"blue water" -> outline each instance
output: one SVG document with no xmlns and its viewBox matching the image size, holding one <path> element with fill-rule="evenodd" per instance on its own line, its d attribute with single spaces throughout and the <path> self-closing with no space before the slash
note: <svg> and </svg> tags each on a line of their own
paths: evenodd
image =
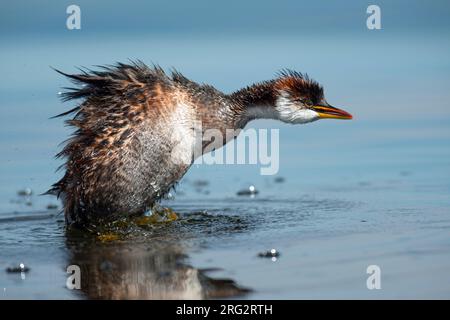
<svg viewBox="0 0 450 320">
<path fill-rule="evenodd" d="M 193 298 L 241 296 L 245 298 L 449 298 L 450 230 L 450 44 L 447 24 L 436 18 L 448 11 L 447 6 L 425 9 L 415 2 L 406 8 L 417 16 L 414 30 L 393 22 L 401 10 L 395 5 L 385 12 L 387 22 L 382 31 L 368 31 L 353 20 L 364 5 L 353 3 L 347 7 L 350 21 L 335 29 L 332 22 L 321 29 L 285 33 L 283 28 L 303 27 L 308 22 L 285 22 L 265 33 L 249 27 L 260 20 L 238 18 L 236 24 L 243 32 L 227 31 L 225 20 L 215 23 L 209 18 L 201 23 L 213 26 L 209 32 L 202 32 L 193 22 L 187 32 L 178 20 L 170 30 L 137 31 L 140 22 L 132 22 L 128 29 L 103 30 L 107 20 L 98 20 L 92 30 L 86 25 L 77 34 L 67 30 L 51 31 L 58 22 L 53 8 L 40 36 L 28 21 L 17 25 L 3 14 L 12 31 L 2 32 L 0 46 L 0 192 L 0 297 L 7 298 Z M 180 220 L 168 225 L 134 230 L 130 239 L 109 243 L 66 233 L 59 209 L 47 209 L 48 205 L 61 205 L 55 198 L 37 195 L 45 190 L 63 174 L 54 170 L 62 163 L 53 158 L 70 132 L 59 119 L 48 118 L 72 107 L 73 103 L 61 104 L 57 93 L 69 83 L 48 66 L 75 73 L 75 67 L 105 64 L 137 58 L 166 68 L 173 66 L 194 80 L 211 84 L 228 93 L 250 83 L 271 78 L 277 70 L 287 67 L 308 73 L 324 85 L 328 101 L 353 113 L 354 121 L 325 120 L 302 126 L 292 126 L 273 121 L 255 121 L 248 127 L 280 129 L 280 172 L 275 176 L 261 176 L 259 165 L 194 165 L 181 183 L 174 200 L 163 202 L 180 214 Z M 65 268 L 70 264 L 80 264 L 89 275 L 89 283 L 81 290 L 67 290 Z M 367 290 L 366 267 L 377 264 L 382 270 L 382 290 Z M 274 247 L 282 253 L 276 261 L 257 257 L 257 253 Z M 6 268 L 21 262 L 31 268 L 25 275 L 5 272 Z M 237 197 L 236 192 L 253 184 L 260 193 L 254 197 Z M 19 196 L 18 192 L 30 188 L 32 196 Z M 29 10 L 7 9 L 29 16 Z M 233 279 L 232 285 L 226 285 L 217 279 Z M 195 183 L 205 179 L 209 184 L 200 188 Z M 98 7 L 88 5 L 86 15 Z M 284 182 L 276 182 L 275 177 L 284 177 Z M 308 10 L 319 12 L 318 8 L 307 6 Z"/>
</svg>

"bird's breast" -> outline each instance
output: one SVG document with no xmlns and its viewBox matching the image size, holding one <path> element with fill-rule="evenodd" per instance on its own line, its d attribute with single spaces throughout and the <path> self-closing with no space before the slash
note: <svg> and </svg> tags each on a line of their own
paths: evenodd
<svg viewBox="0 0 450 320">
<path fill-rule="evenodd" d="M 198 138 L 196 134 L 198 126 L 202 124 L 197 120 L 194 108 L 190 104 L 184 103 L 179 103 L 169 118 L 170 130 L 168 134 L 171 146 L 170 161 L 176 165 L 188 165 L 192 164 L 194 156 L 194 151 L 196 148 Z"/>
</svg>

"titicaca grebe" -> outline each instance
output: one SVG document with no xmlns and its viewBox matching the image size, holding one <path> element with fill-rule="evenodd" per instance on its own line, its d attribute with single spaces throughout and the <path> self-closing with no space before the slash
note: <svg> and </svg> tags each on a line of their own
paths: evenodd
<svg viewBox="0 0 450 320">
<path fill-rule="evenodd" d="M 58 156 L 67 158 L 65 175 L 48 192 L 62 198 L 67 223 L 84 223 L 93 218 L 103 217 L 112 218 L 143 213 L 167 193 L 181 179 L 195 159 L 194 152 L 196 141 L 193 137 L 195 127 L 200 123 L 203 131 L 210 129 L 220 130 L 226 138 L 225 130 L 243 128 L 250 120 L 261 118 L 277 119 L 287 123 L 307 123 L 323 118 L 352 119 L 349 113 L 331 106 L 325 100 L 322 87 L 305 75 L 292 71 L 283 71 L 273 80 L 257 83 L 230 94 L 225 94 L 208 85 L 197 84 L 175 71 L 169 76 L 158 66 L 149 67 L 140 62 L 103 67 L 99 71 L 84 71 L 80 74 L 70 75 L 60 72 L 79 86 L 63 94 L 63 100 L 84 99 L 76 108 L 63 113 L 59 116 L 75 113 L 74 117 L 66 122 L 77 129 Z M 205 141 L 200 148 L 205 148 Z"/>
</svg>

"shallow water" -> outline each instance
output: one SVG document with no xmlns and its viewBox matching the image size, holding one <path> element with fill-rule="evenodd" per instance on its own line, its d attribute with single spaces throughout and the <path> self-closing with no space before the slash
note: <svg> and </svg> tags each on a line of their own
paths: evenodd
<svg viewBox="0 0 450 320">
<path fill-rule="evenodd" d="M 385 34 L 381 36 L 324 36 L 318 39 L 302 35 L 287 37 L 198 38 L 138 36 L 134 38 L 83 38 L 3 39 L 0 62 L 8 80 L 1 80 L 0 93 L 0 297 L 33 299 L 134 298 L 212 298 L 241 297 L 250 299 L 341 298 L 449 298 L 450 238 L 450 110 L 448 93 L 450 41 L 438 35 Z M 275 70 L 287 66 L 310 73 L 324 83 L 329 101 L 353 113 L 356 119 L 349 122 L 322 121 L 304 126 L 292 126 L 270 121 L 253 122 L 253 128 L 280 128 L 280 170 L 277 176 L 261 176 L 257 165 L 194 165 L 179 186 L 174 199 L 163 202 L 179 214 L 178 221 L 147 227 L 129 228 L 127 237 L 112 241 L 100 241 L 96 236 L 66 230 L 59 209 L 46 209 L 60 203 L 50 196 L 39 196 L 62 174 L 53 172 L 60 162 L 52 158 L 69 132 L 60 121 L 47 119 L 71 106 L 59 103 L 56 93 L 68 83 L 49 69 L 48 64 L 71 72 L 76 65 L 95 65 L 135 57 L 177 67 L 195 80 L 209 82 L 226 91 L 272 76 Z M 82 290 L 66 289 L 67 265 L 80 265 L 82 272 Z M 382 290 L 367 290 L 366 267 L 377 264 L 382 270 Z M 253 184 L 259 192 L 255 197 L 237 196 L 237 192 Z M 31 269 L 26 273 L 8 273 L 5 268 L 23 263 Z M 258 253 L 273 248 L 282 253 L 275 259 L 258 257 Z M 332 54 L 327 50 L 307 51 L 300 45 L 306 42 L 313 48 L 334 48 Z M 32 195 L 18 195 L 18 190 L 32 189 Z M 22 61 L 18 65 L 7 61 Z"/>
<path fill-rule="evenodd" d="M 448 298 L 449 292 L 447 273 L 450 263 L 448 230 L 450 225 L 448 164 L 434 164 L 434 168 L 442 167 L 441 174 L 432 174 L 419 169 L 430 166 L 428 157 L 415 157 L 403 170 L 374 168 L 365 175 L 352 171 L 351 164 L 341 166 L 339 170 L 327 170 L 328 179 L 308 177 L 312 171 L 322 169 L 310 166 L 304 180 L 287 176 L 284 183 L 275 183 L 273 177 L 255 178 L 260 193 L 254 197 L 239 197 L 227 191 L 223 184 L 238 186 L 247 183 L 242 178 L 228 179 L 236 182 L 209 176 L 208 194 L 194 188 L 195 174 L 203 168 L 195 168 L 178 189 L 183 193 L 165 204 L 170 206 L 181 216 L 178 221 L 140 229 L 130 229 L 129 238 L 104 243 L 94 237 L 65 231 L 62 217 L 54 211 L 2 214 L 0 221 L 1 262 L 3 269 L 14 263 L 24 262 L 31 269 L 22 280 L 20 274 L 0 273 L 4 298 L 205 298 L 235 296 L 256 298 Z M 65 289 L 65 267 L 76 263 L 87 276 L 80 291 Z M 382 290 L 366 290 L 366 267 L 373 264 L 380 265 L 382 272 Z M 274 247 L 282 253 L 275 261 L 257 257 L 258 252 Z M 435 146 L 425 144 L 420 151 L 432 153 Z M 405 146 L 400 153 L 415 154 L 414 148 Z"/>
<path fill-rule="evenodd" d="M 2 245 L 2 267 L 15 263 L 23 262 L 32 269 L 22 279 L 20 274 L 0 273 L 4 298 L 204 298 L 239 296 L 247 298 L 443 298 L 448 297 L 448 284 L 443 280 L 450 265 L 448 230 L 450 223 L 448 212 L 448 181 L 421 182 L 412 171 L 409 175 L 399 173 L 390 181 L 370 179 L 370 183 L 348 178 L 343 189 L 338 185 L 312 186 L 305 190 L 301 183 L 287 181 L 281 185 L 268 182 L 256 198 L 231 196 L 220 198 L 204 195 L 199 197 L 184 195 L 168 203 L 179 215 L 178 221 L 141 228 L 130 228 L 126 238 L 109 242 L 100 241 L 94 236 L 65 230 L 61 215 L 47 212 L 19 213 L 3 216 L 0 220 L 0 241 Z M 80 265 L 83 274 L 81 291 L 65 289 L 65 267 L 73 264 Z M 375 292 L 366 289 L 366 267 L 372 264 L 380 265 L 383 273 L 382 290 Z M 275 247 L 282 254 L 275 260 L 257 257 L 259 252 Z M 429 201 L 422 193 L 431 188 L 435 201 Z"/>
</svg>

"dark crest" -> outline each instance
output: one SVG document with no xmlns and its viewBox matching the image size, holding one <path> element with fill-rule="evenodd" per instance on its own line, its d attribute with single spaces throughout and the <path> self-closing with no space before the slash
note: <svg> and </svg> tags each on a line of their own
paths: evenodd
<svg viewBox="0 0 450 320">
<path fill-rule="evenodd" d="M 275 89 L 286 92 L 294 99 L 305 99 L 309 100 L 313 104 L 319 103 L 324 97 L 323 87 L 318 83 L 312 79 L 309 78 L 307 74 L 305 74 L 295 71 L 287 69 L 283 69 L 278 73 L 278 77 L 275 84 Z"/>
</svg>

